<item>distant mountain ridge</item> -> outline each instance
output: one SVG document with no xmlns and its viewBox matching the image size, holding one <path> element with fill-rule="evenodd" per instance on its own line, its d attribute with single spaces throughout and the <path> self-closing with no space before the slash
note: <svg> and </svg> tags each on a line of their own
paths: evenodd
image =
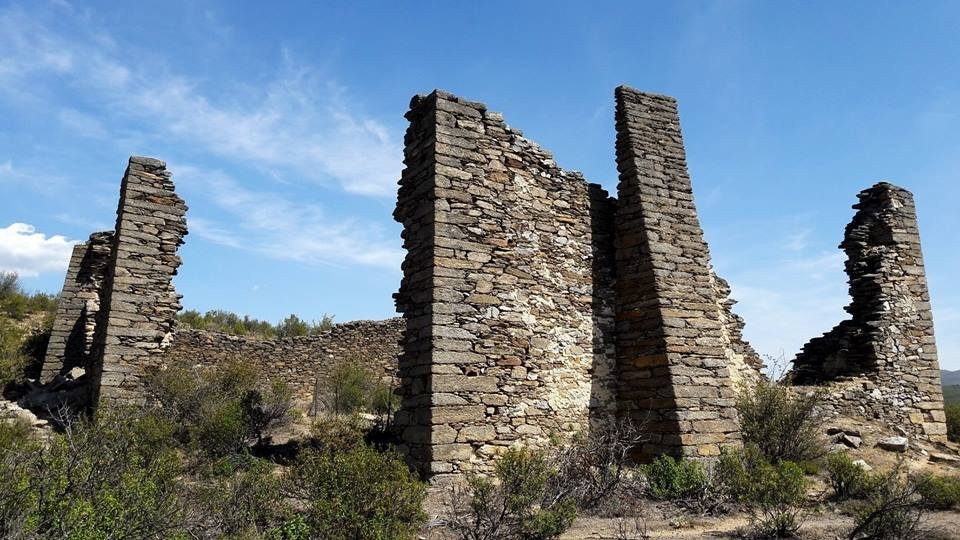
<svg viewBox="0 0 960 540">
<path fill-rule="evenodd" d="M 941 383 L 943 386 L 954 385 L 960 385 L 960 370 L 941 370 Z"/>
</svg>

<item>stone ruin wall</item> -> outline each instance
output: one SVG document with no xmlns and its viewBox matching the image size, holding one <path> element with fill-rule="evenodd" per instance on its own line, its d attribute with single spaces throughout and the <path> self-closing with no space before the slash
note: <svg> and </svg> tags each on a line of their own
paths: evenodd
<svg viewBox="0 0 960 540">
<path fill-rule="evenodd" d="M 180 303 L 172 282 L 181 261 L 176 252 L 187 232 L 185 217 L 187 206 L 174 191 L 174 187 L 164 162 L 151 158 L 131 157 L 121 184 L 119 204 L 108 269 L 104 281 L 93 344 L 92 383 L 92 403 L 111 402 L 135 402 L 143 400 L 142 377 L 145 368 L 161 362 L 163 349 L 169 344 Z"/>
<path fill-rule="evenodd" d="M 333 325 L 331 330 L 317 335 L 274 339 L 262 339 L 187 328 L 178 328 L 170 345 L 166 350 L 165 357 L 167 362 L 182 362 L 203 365 L 217 365 L 236 360 L 249 362 L 256 367 L 265 379 L 284 381 L 292 388 L 297 405 L 305 411 L 309 410 L 314 394 L 314 384 L 328 376 L 337 364 L 346 361 L 356 361 L 384 382 L 393 386 L 397 384 L 397 360 L 400 350 L 400 340 L 404 325 L 403 319 L 394 318 L 382 321 L 355 321 Z"/>
<path fill-rule="evenodd" d="M 847 255 L 845 266 L 849 278 L 851 302 L 845 309 L 851 316 L 823 336 L 811 340 L 795 358 L 792 378 L 796 385 L 817 385 L 826 390 L 831 414 L 860 416 L 900 427 L 910 434 L 934 440 L 945 440 L 946 428 L 942 392 L 932 316 L 913 198 L 909 191 L 882 181 L 859 193 L 855 216 L 847 227 L 841 247 Z"/>
<path fill-rule="evenodd" d="M 341 324 L 321 336 L 267 340 L 174 328 L 180 303 L 171 281 L 181 261 L 175 253 L 186 233 L 185 204 L 175 193 L 163 161 L 132 157 L 123 180 L 115 234 L 97 233 L 74 250 L 43 371 L 45 381 L 76 366 L 88 367 L 94 401 L 141 402 L 143 369 L 176 359 L 214 365 L 238 357 L 253 361 L 268 376 L 289 382 L 301 402 L 312 398 L 315 382 L 341 360 L 356 359 L 385 378 L 398 377 L 402 405 L 396 419 L 405 452 L 429 475 L 440 480 L 466 471 L 489 471 L 495 457 L 514 443 L 542 447 L 552 435 L 568 435 L 618 416 L 643 420 L 652 436 L 641 454 L 669 453 L 707 459 L 740 442 L 733 398 L 736 385 L 757 380 L 763 363 L 742 336 L 743 320 L 732 312 L 729 284 L 714 274 L 694 205 L 675 99 L 620 87 L 616 92 L 618 199 L 574 172 L 559 169 L 551 156 L 482 105 L 439 91 L 412 99 L 395 218 L 402 223 L 406 258 L 396 304 L 404 318 Z M 909 426 L 914 434 L 942 440 L 945 427 L 932 323 L 912 196 L 896 186 L 880 184 L 864 191 L 844 242 L 851 279 L 851 319 L 806 346 L 795 362 L 797 384 L 827 384 L 835 413 L 855 413 Z"/>
<path fill-rule="evenodd" d="M 731 313 L 727 285 L 713 275 L 693 205 L 674 100 L 621 88 L 618 92 L 618 157 L 621 173 L 619 202 L 578 174 L 559 170 L 552 156 L 503 123 L 503 117 L 480 104 L 439 91 L 412 100 L 395 218 L 404 225 L 404 277 L 396 300 L 407 322 L 399 370 L 405 395 L 397 419 L 407 451 L 435 477 L 489 468 L 494 457 L 512 444 L 544 445 L 552 434 L 567 435 L 621 414 L 646 422 L 655 433 L 645 453 L 669 452 L 700 457 L 716 456 L 722 446 L 739 444 L 729 357 L 738 360 L 738 380 L 756 379 L 760 362 L 740 336 L 743 321 Z"/>
<path fill-rule="evenodd" d="M 40 382 L 47 383 L 77 367 L 87 370 L 91 368 L 91 353 L 96 323 L 96 315 L 100 308 L 100 294 L 109 263 L 113 232 L 100 232 L 91 234 L 88 241 L 74 246 L 63 287 L 58 300 L 58 306 L 50 339 L 44 358 Z"/>
<path fill-rule="evenodd" d="M 552 433 L 571 433 L 585 429 L 593 418 L 615 413 L 613 389 L 613 303 L 611 258 L 612 202 L 601 188 L 557 167 L 551 156 L 504 123 L 501 114 L 488 111 L 484 105 L 437 91 L 412 100 L 406 139 L 405 160 L 395 216 L 404 225 L 403 242 L 408 252 L 396 305 L 407 321 L 400 371 L 404 392 L 401 413 L 396 418 L 408 451 L 435 477 L 488 468 L 493 458 L 518 441 L 533 446 L 544 446 Z"/>
</svg>

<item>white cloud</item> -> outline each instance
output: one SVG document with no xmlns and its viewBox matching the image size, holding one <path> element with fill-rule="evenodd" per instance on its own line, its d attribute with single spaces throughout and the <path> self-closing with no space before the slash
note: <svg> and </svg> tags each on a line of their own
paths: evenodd
<svg viewBox="0 0 960 540">
<path fill-rule="evenodd" d="M 356 220 L 332 220 L 320 205 L 293 201 L 278 194 L 255 191 L 241 186 L 235 179 L 221 171 L 212 171 L 184 165 L 171 165 L 170 168 L 179 184 L 207 200 L 230 216 L 229 225 L 208 217 L 187 217 L 192 232 L 209 241 L 230 247 L 249 250 L 277 259 L 337 266 L 355 264 L 380 267 L 395 270 L 399 268 L 404 254 L 395 241 L 387 239 L 379 227 Z"/>
<path fill-rule="evenodd" d="M 66 269 L 75 242 L 58 235 L 48 237 L 42 233 L 38 233 L 32 225 L 21 223 L 14 223 L 4 228 L 0 228 L 0 270 L 15 272 L 25 277 L 33 277 L 46 272 L 62 272 Z"/>
<path fill-rule="evenodd" d="M 29 97 L 41 77 L 55 76 L 84 91 L 84 95 L 102 106 L 101 115 L 109 119 L 132 119 L 149 130 L 144 135 L 159 140 L 175 139 L 204 148 L 212 153 L 265 168 L 287 171 L 313 182 L 337 186 L 350 193 L 371 196 L 393 196 L 402 165 L 401 136 L 390 133 L 384 124 L 359 112 L 360 107 L 336 81 L 313 68 L 295 64 L 286 53 L 282 68 L 264 90 L 227 87 L 201 90 L 199 82 L 167 70 L 165 66 L 147 60 L 135 62 L 136 53 L 99 38 L 102 33 L 88 27 L 86 35 L 66 37 L 14 7 L 0 12 L 0 50 L 5 51 L 0 63 L 0 91 Z M 62 111 L 60 121 L 88 135 L 107 136 L 90 118 L 75 111 Z"/>
</svg>

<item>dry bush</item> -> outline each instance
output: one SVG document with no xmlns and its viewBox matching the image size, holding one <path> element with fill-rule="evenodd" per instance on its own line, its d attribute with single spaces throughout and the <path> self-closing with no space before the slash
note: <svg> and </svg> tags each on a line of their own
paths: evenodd
<svg viewBox="0 0 960 540">
<path fill-rule="evenodd" d="M 549 466 L 543 453 L 523 448 L 512 448 L 503 455 L 495 466 L 495 480 L 479 476 L 467 476 L 467 486 L 454 488 L 448 501 L 446 527 L 458 537 L 464 540 L 547 540 L 557 537 L 569 528 L 576 516 L 576 502 L 570 497 L 555 499 L 548 486 L 557 472 Z"/>
<path fill-rule="evenodd" d="M 556 471 L 548 487 L 554 499 L 572 498 L 580 509 L 592 509 L 603 503 L 621 487 L 630 463 L 630 453 L 645 440 L 643 424 L 626 419 L 608 421 L 593 428 L 586 434 L 579 434 L 567 445 L 561 447 L 551 458 Z"/>
</svg>

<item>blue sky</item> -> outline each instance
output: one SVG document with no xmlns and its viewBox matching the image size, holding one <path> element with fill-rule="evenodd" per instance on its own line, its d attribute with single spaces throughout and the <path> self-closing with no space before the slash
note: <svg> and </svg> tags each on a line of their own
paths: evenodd
<svg viewBox="0 0 960 540">
<path fill-rule="evenodd" d="M 716 270 L 731 282 L 748 337 L 762 353 L 791 357 L 803 343 L 842 320 L 847 299 L 839 242 L 859 190 L 884 179 L 909 188 L 916 196 L 943 368 L 960 369 L 960 291 L 956 242 L 960 188 L 960 4 L 953 2 L 896 3 L 892 2 L 401 2 L 140 2 L 127 4 L 38 0 L 0 3 L 0 266 L 20 271 L 28 288 L 55 292 L 61 286 L 70 244 L 113 225 L 119 181 L 129 154 L 164 158 L 188 204 L 190 233 L 181 252 L 185 262 L 175 282 L 189 309 L 223 308 L 275 321 L 292 311 L 312 320 L 331 312 L 338 321 L 393 316 L 392 294 L 400 283 L 400 227 L 390 219 L 401 165 L 404 113 L 413 94 L 442 88 L 486 104 L 554 154 L 559 164 L 615 191 L 613 88 L 620 83 L 678 97 L 695 195 Z"/>
</svg>

